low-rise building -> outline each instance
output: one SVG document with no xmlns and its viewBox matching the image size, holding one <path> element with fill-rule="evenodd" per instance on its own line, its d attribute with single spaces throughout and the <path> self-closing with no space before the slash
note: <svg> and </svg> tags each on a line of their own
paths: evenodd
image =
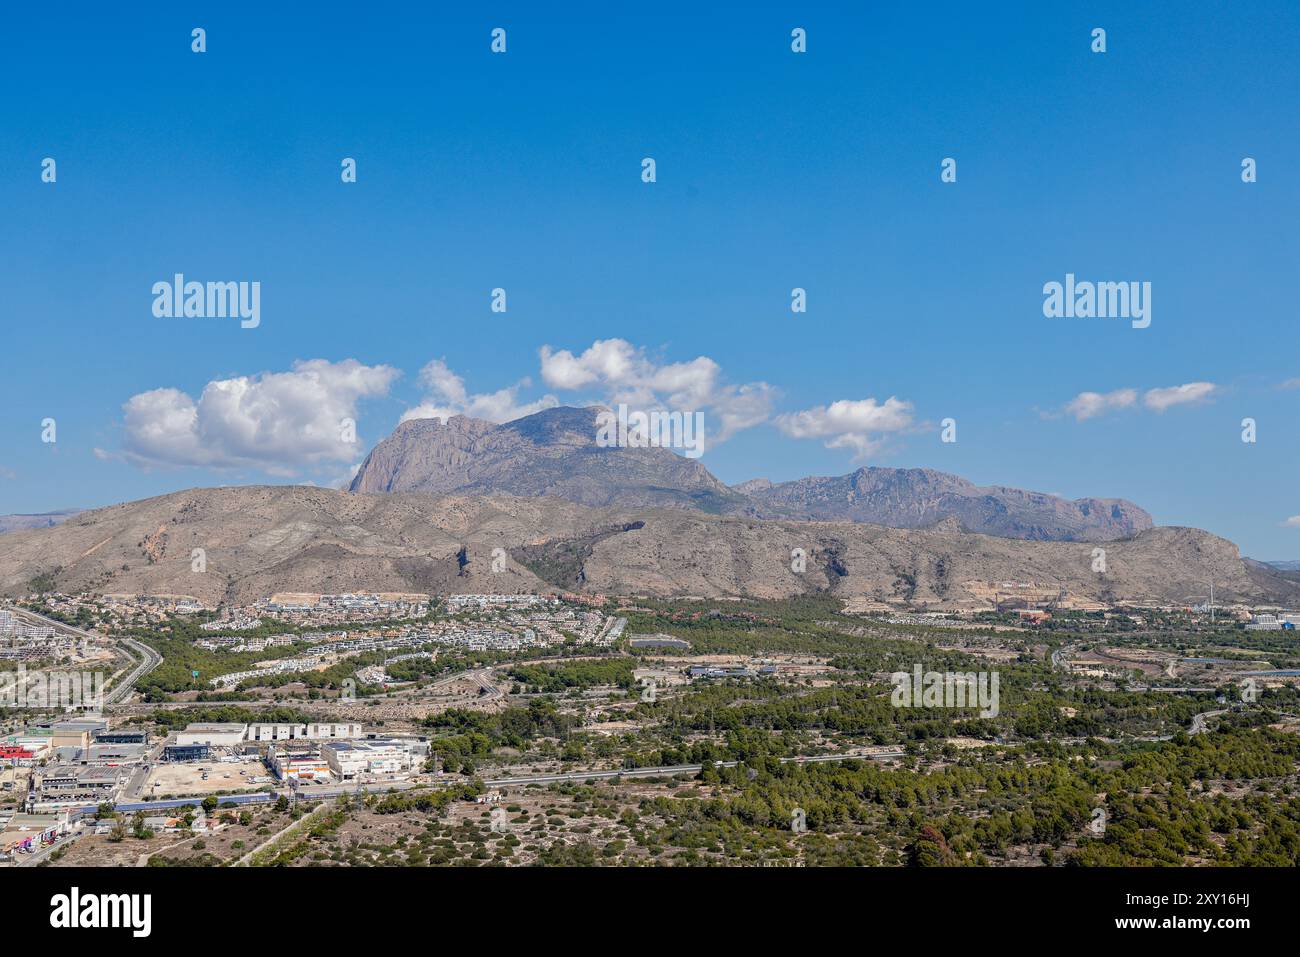
<svg viewBox="0 0 1300 957">
<path fill-rule="evenodd" d="M 364 775 L 395 775 L 410 772 L 414 762 L 411 750 L 402 742 L 394 740 L 366 740 L 362 741 L 336 741 L 323 745 L 322 753 L 332 773 L 341 780 L 351 780 Z"/>
<path fill-rule="evenodd" d="M 51 813 L 16 813 L 6 819 L 0 819 L 0 854 L 11 855 L 18 853 L 29 853 L 53 842 L 59 837 L 71 831 L 67 811 Z"/>
<path fill-rule="evenodd" d="M 130 744 L 147 745 L 149 737 L 148 732 L 143 730 L 119 729 L 117 730 L 102 730 L 94 732 L 92 736 L 93 742 L 97 744 Z"/>
<path fill-rule="evenodd" d="M 207 745 L 211 747 L 233 747 L 242 743 L 246 737 L 247 725 L 232 723 L 196 723 L 189 725 L 182 731 L 177 734 L 176 745 Z"/>
<path fill-rule="evenodd" d="M 31 789 L 28 802 L 29 810 L 40 811 L 91 803 L 97 803 L 114 798 L 122 780 L 121 769 L 116 767 L 85 765 L 56 764 L 46 767 L 33 769 L 31 777 Z"/>
<path fill-rule="evenodd" d="M 266 723 L 256 723 L 248 726 L 247 740 L 251 742 L 297 740 L 318 740 L 351 739 L 363 736 L 361 723 L 351 722 L 339 723 L 276 724 Z"/>
<path fill-rule="evenodd" d="M 210 759 L 212 749 L 206 744 L 165 745 L 163 752 L 163 760 L 167 762 L 192 762 Z"/>
<path fill-rule="evenodd" d="M 288 750 L 272 746 L 268 753 L 267 760 L 279 779 L 283 781 L 321 780 L 329 778 L 332 770 L 320 751 Z"/>
<path fill-rule="evenodd" d="M 40 753 L 46 749 L 43 745 L 39 748 L 13 744 L 0 745 L 0 766 L 21 767 L 29 767 L 34 765 L 38 762 Z"/>
<path fill-rule="evenodd" d="M 122 744 L 96 743 L 83 750 L 79 758 L 80 763 L 91 765 L 120 766 L 141 763 L 147 754 L 147 746 L 139 744 Z"/>
</svg>

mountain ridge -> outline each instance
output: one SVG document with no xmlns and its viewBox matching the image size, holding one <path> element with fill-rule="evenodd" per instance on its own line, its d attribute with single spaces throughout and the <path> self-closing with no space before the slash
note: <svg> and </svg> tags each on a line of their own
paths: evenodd
<svg viewBox="0 0 1300 957">
<path fill-rule="evenodd" d="M 235 486 L 193 489 L 81 513 L 56 527 L 10 532 L 0 553 L 0 594 L 25 595 L 38 577 L 48 589 L 67 592 L 189 595 L 213 603 L 248 603 L 278 592 L 416 591 L 432 594 L 578 591 L 625 595 L 781 598 L 809 594 L 899 602 L 922 607 L 969 607 L 986 604 L 1000 582 L 1034 582 L 1088 601 L 1183 604 L 1202 600 L 1206 581 L 1213 579 L 1219 601 L 1295 603 L 1300 597 L 1300 583 L 1243 559 L 1234 544 L 1202 530 L 1160 526 L 1106 546 L 1105 572 L 1095 572 L 1093 544 L 1005 539 L 958 530 L 951 523 L 924 529 L 897 529 L 863 523 L 771 521 L 667 507 L 586 507 L 555 498 L 408 494 L 362 495 L 310 486 Z M 499 573 L 492 571 L 493 549 L 502 548 L 510 559 Z M 805 572 L 791 559 L 796 548 L 807 554 Z M 203 570 L 195 572 L 194 549 L 203 549 Z"/>
<path fill-rule="evenodd" d="M 664 448 L 606 448 L 596 444 L 597 418 L 604 407 L 555 407 L 500 425 L 464 416 L 407 420 L 369 452 L 348 489 L 357 493 L 427 492 L 444 494 L 550 496 L 593 507 L 614 505 L 689 508 L 710 513 L 805 521 L 854 521 L 903 528 L 922 528 L 954 516 L 968 531 L 1029 540 L 1110 541 L 1129 537 L 1154 526 L 1151 515 L 1131 502 L 1115 498 L 1068 499 L 1006 486 L 978 486 L 957 475 L 926 468 L 896 469 L 868 466 L 842 476 L 804 478 L 778 484 L 757 478 L 728 487 L 699 463 Z"/>
</svg>

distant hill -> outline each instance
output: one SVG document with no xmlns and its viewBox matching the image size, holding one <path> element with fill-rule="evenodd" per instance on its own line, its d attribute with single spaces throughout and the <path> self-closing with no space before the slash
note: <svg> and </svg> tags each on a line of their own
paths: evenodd
<svg viewBox="0 0 1300 957">
<path fill-rule="evenodd" d="M 1300 560 L 1294 560 L 1290 561 L 1271 561 L 1264 562 L 1262 563 L 1279 570 L 1293 572 L 1300 572 Z"/>
<path fill-rule="evenodd" d="M 66 509 L 44 513 L 0 515 L 0 534 L 16 530 L 47 527 L 52 527 L 83 511 L 82 509 Z"/>
<path fill-rule="evenodd" d="M 844 520 L 919 529 L 953 517 L 967 530 L 1009 538 L 1056 541 L 1105 541 L 1126 538 L 1153 527 L 1151 514 L 1123 499 L 1084 498 L 1071 501 L 1047 494 L 1005 487 L 979 487 L 961 477 L 929 469 L 903 469 L 866 467 L 844 476 L 807 478 L 776 484 L 757 479 L 734 487 L 753 501 L 762 517 L 788 517 L 810 520 Z"/>
<path fill-rule="evenodd" d="M 784 597 L 813 594 L 898 600 L 933 607 L 961 607 L 986 601 L 990 582 L 1035 582 L 1099 601 L 1189 602 L 1202 600 L 1206 580 L 1214 579 L 1217 600 L 1294 604 L 1300 597 L 1300 584 L 1242 557 L 1231 542 L 1197 529 L 1158 527 L 1107 545 L 1106 573 L 1095 573 L 1090 543 L 1013 540 L 964 532 L 951 520 L 926 529 L 897 529 L 847 522 L 766 521 L 663 507 L 585 507 L 554 498 L 409 494 L 364 495 L 307 486 L 243 486 L 191 490 L 81 513 L 58 526 L 9 532 L 0 551 L 0 594 L 25 594 L 36 577 L 65 592 L 192 595 L 203 600 L 249 602 L 282 591 L 328 592 L 371 591 L 508 593 L 568 590 L 613 594 Z M 807 553 L 805 572 L 794 571 L 790 553 L 797 547 Z M 509 556 L 503 571 L 492 572 L 492 555 L 498 547 Z M 195 573 L 191 559 L 195 548 L 204 549 L 206 570 Z"/>
<path fill-rule="evenodd" d="M 778 484 L 759 478 L 728 488 L 699 463 L 663 448 L 603 448 L 596 445 L 597 407 L 580 409 L 559 407 L 500 425 L 463 416 L 406 421 L 370 452 L 350 486 L 352 492 L 381 493 L 416 491 L 445 494 L 547 496 L 590 506 L 662 506 L 757 518 L 862 522 L 898 528 L 923 528 L 951 518 L 969 531 L 1009 538 L 1056 541 L 1107 541 L 1130 537 L 1153 526 L 1151 515 L 1123 499 L 1086 498 L 1070 501 L 1046 494 L 1003 487 L 979 487 L 957 476 L 928 469 L 862 468 L 846 476 L 806 478 Z"/>
</svg>

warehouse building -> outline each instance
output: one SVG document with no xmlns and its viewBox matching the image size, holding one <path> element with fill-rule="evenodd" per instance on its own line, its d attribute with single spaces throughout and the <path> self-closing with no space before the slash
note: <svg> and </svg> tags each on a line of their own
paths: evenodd
<svg viewBox="0 0 1300 957">
<path fill-rule="evenodd" d="M 121 782 L 121 769 L 114 767 L 90 766 L 60 764 L 32 770 L 31 791 L 29 797 L 29 810 L 39 811 L 82 804 L 112 800 Z"/>
<path fill-rule="evenodd" d="M 147 745 L 149 736 L 146 730 L 132 730 L 120 729 L 111 731 L 107 730 L 94 731 L 92 737 L 95 744 L 128 744 Z"/>
<path fill-rule="evenodd" d="M 247 737 L 248 742 L 260 742 L 298 740 L 323 740 L 350 739 L 362 737 L 362 724 L 352 722 L 342 723 L 275 724 L 267 723 L 256 723 L 248 726 Z"/>
<path fill-rule="evenodd" d="M 79 763 L 90 765 L 116 766 L 141 763 L 147 755 L 148 749 L 142 744 L 92 744 L 79 755 Z"/>
<path fill-rule="evenodd" d="M 401 742 L 393 740 L 364 740 L 366 741 L 332 742 L 323 746 L 322 753 L 332 773 L 339 779 L 351 780 L 363 775 L 394 775 L 409 772 L 413 765 L 413 757 L 409 748 Z"/>
<path fill-rule="evenodd" d="M 163 753 L 163 760 L 167 762 L 192 762 L 210 759 L 211 749 L 207 744 L 196 744 L 182 745 L 178 744 L 165 746 Z"/>
<path fill-rule="evenodd" d="M 331 773 L 330 766 L 319 751 L 290 750 L 273 747 L 268 752 L 267 761 L 281 781 L 325 780 L 329 778 Z"/>
<path fill-rule="evenodd" d="M 245 724 L 229 723 L 195 723 L 189 725 L 182 731 L 177 734 L 176 744 L 181 746 L 190 745 L 206 745 L 210 747 L 234 747 L 243 743 L 248 728 Z"/>
</svg>

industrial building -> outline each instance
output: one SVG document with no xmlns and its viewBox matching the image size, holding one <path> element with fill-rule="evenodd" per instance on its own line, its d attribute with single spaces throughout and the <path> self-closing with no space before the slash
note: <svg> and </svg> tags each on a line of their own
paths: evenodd
<svg viewBox="0 0 1300 957">
<path fill-rule="evenodd" d="M 147 731 L 141 730 L 131 730 L 122 729 L 113 731 L 107 730 L 96 731 L 92 735 L 93 742 L 97 744 L 130 744 L 147 745 L 149 736 Z"/>
<path fill-rule="evenodd" d="M 43 737 L 52 748 L 70 747 L 83 749 L 89 746 L 93 734 L 107 729 L 107 722 L 96 719 L 81 719 L 77 720 L 38 722 L 28 728 L 26 734 Z"/>
<path fill-rule="evenodd" d="M 48 748 L 44 745 L 38 745 L 2 744 L 0 748 L 0 767 L 29 767 L 34 765 L 39 761 L 41 756 Z"/>
<path fill-rule="evenodd" d="M 335 723 L 283 724 L 257 723 L 248 726 L 247 737 L 248 742 L 258 742 L 296 740 L 344 740 L 362 737 L 362 727 L 360 723 L 352 722 Z"/>
<path fill-rule="evenodd" d="M 267 760 L 277 776 L 283 781 L 323 780 L 330 778 L 331 768 L 319 751 L 290 750 L 273 747 L 268 752 Z"/>
<path fill-rule="evenodd" d="M 163 760 L 167 762 L 190 762 L 210 759 L 211 749 L 207 744 L 190 744 L 184 745 L 178 744 L 165 746 L 163 753 Z"/>
<path fill-rule="evenodd" d="M 79 763 L 89 765 L 118 766 L 141 763 L 147 755 L 147 747 L 140 744 L 103 744 L 93 744 L 83 750 L 78 759 Z"/>
<path fill-rule="evenodd" d="M 247 732 L 247 725 L 232 723 L 195 723 L 189 725 L 182 731 L 177 734 L 176 745 L 206 745 L 210 747 L 234 747 L 243 743 Z"/>
<path fill-rule="evenodd" d="M 46 814 L 15 813 L 8 816 L 0 816 L 0 855 L 11 856 L 18 853 L 29 853 L 53 842 L 59 837 L 70 833 L 71 829 L 67 812 Z"/>
<path fill-rule="evenodd" d="M 58 764 L 42 768 L 34 768 L 31 777 L 31 789 L 28 802 L 29 810 L 39 811 L 80 804 L 97 803 L 114 798 L 122 780 L 121 769 L 113 767 Z"/>
<path fill-rule="evenodd" d="M 413 757 L 410 750 L 403 742 L 394 740 L 333 741 L 323 746 L 322 753 L 333 776 L 343 780 L 351 780 L 363 775 L 392 775 L 409 772 L 413 765 Z"/>
<path fill-rule="evenodd" d="M 1287 612 L 1279 614 L 1273 614 L 1263 613 L 1253 616 L 1251 622 L 1245 625 L 1245 630 L 1252 631 L 1295 630 L 1300 624 L 1300 613 Z"/>
</svg>

